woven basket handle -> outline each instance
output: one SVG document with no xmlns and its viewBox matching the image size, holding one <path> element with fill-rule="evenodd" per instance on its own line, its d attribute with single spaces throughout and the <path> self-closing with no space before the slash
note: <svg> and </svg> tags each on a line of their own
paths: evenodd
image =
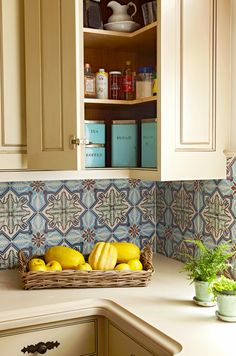
<svg viewBox="0 0 236 356">
<path fill-rule="evenodd" d="M 28 262 L 28 259 L 25 253 L 21 250 L 18 253 L 19 267 L 19 271 L 22 273 L 26 271 L 26 267 Z"/>
<path fill-rule="evenodd" d="M 141 261 L 145 270 L 150 270 L 154 271 L 154 268 L 152 262 L 152 258 L 153 254 L 152 249 L 152 244 L 147 244 L 142 251 L 142 256 L 146 258 L 143 259 L 142 257 L 142 261 Z"/>
</svg>

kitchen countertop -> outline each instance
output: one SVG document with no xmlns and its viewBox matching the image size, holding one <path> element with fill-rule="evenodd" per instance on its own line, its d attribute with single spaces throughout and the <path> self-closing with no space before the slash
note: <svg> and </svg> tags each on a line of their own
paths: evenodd
<svg viewBox="0 0 236 356">
<path fill-rule="evenodd" d="M 181 344 L 183 348 L 179 355 L 183 356 L 231 356 L 235 345 L 235 324 L 218 320 L 215 315 L 216 307 L 200 307 L 193 302 L 194 288 L 187 279 L 185 272 L 181 273 L 182 263 L 160 255 L 154 255 L 153 259 L 155 270 L 152 280 L 148 287 L 131 288 L 69 289 L 34 290 L 26 291 L 22 289 L 20 280 L 17 270 L 0 271 L 0 330 L 28 325 L 34 320 L 34 324 L 43 321 L 50 321 L 50 317 L 56 312 L 59 319 L 66 312 L 74 313 L 84 308 L 110 308 L 118 313 L 123 310 L 123 315 L 128 319 L 132 319 L 133 314 L 137 326 L 140 319 L 151 326 L 149 333 L 156 329 L 167 335 Z"/>
</svg>

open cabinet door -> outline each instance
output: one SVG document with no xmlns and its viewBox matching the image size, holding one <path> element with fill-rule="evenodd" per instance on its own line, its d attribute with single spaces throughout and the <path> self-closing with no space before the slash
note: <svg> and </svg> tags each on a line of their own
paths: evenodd
<svg viewBox="0 0 236 356">
<path fill-rule="evenodd" d="M 81 156 L 80 147 L 71 144 L 71 139 L 80 137 L 79 118 L 83 117 L 83 107 L 81 91 L 83 80 L 81 71 L 82 65 L 82 17 L 77 8 L 79 2 L 75 0 L 25 0 L 25 36 L 26 58 L 27 132 L 28 154 L 28 168 L 39 170 L 73 170 L 80 169 Z"/>
<path fill-rule="evenodd" d="M 223 152 L 227 145 L 228 126 L 230 115 L 230 0 L 170 0 L 161 2 L 161 108 L 160 112 L 161 120 L 161 180 L 169 180 L 226 178 L 226 158 Z"/>
</svg>

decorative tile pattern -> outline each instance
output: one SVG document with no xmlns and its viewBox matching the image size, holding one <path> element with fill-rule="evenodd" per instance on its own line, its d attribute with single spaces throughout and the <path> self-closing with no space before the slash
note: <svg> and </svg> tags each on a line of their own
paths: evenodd
<svg viewBox="0 0 236 356">
<path fill-rule="evenodd" d="M 179 228 L 182 233 L 184 233 L 193 226 L 193 221 L 195 214 L 196 216 L 196 211 L 193 202 L 193 193 L 187 192 L 183 186 L 181 186 L 179 190 L 174 193 L 174 199 L 172 204 L 171 207 L 174 218 L 174 222 L 177 227 Z"/>
<path fill-rule="evenodd" d="M 141 247 L 147 243 L 156 239 L 156 183 L 137 180 L 98 180 L 90 179 L 88 180 L 15 182 L 11 183 L 0 183 L 0 269 L 16 267 L 18 261 L 17 252 L 21 249 L 31 254 L 43 254 L 48 246 L 59 245 L 70 246 L 86 254 L 90 252 L 97 241 L 131 241 Z"/>
<path fill-rule="evenodd" d="M 127 200 L 127 194 L 124 190 L 119 191 L 116 187 L 112 186 L 105 192 L 98 192 L 97 197 L 97 201 L 93 208 L 93 212 L 94 211 L 98 218 L 98 222 L 100 226 L 105 225 L 112 229 L 118 225 L 127 223 L 127 214 L 130 208 L 130 206 Z"/>
<path fill-rule="evenodd" d="M 232 158 L 227 160 L 227 179 L 223 180 L 194 181 L 157 183 L 157 189 L 163 189 L 166 207 L 163 220 L 157 222 L 157 236 L 156 247 L 157 251 L 167 256 L 181 260 L 184 260 L 184 252 L 195 254 L 195 248 L 189 245 L 185 240 L 192 239 L 198 239 L 208 246 L 214 246 L 220 243 L 225 242 L 235 246 L 236 240 L 236 158 Z"/>
<path fill-rule="evenodd" d="M 143 218 L 144 220 L 148 220 L 154 223 L 155 225 L 156 221 L 156 187 L 155 185 L 150 189 L 142 189 L 141 192 L 142 200 L 139 206 L 140 206 L 140 208 L 143 212 Z"/>
<path fill-rule="evenodd" d="M 227 180 L 171 182 L 155 182 L 132 179 L 98 180 L 44 181 L 0 183 L 0 269 L 16 267 L 18 260 L 17 253 L 21 249 L 29 253 L 43 254 L 47 247 L 59 244 L 72 247 L 86 254 L 90 252 L 94 244 L 98 241 L 131 241 L 142 248 L 148 243 L 152 242 L 154 250 L 172 258 L 183 260 L 186 252 L 194 254 L 196 249 L 185 240 L 192 239 L 198 239 L 208 246 L 212 246 L 224 242 L 231 243 L 236 250 L 236 158 L 228 159 Z"/>
<path fill-rule="evenodd" d="M 231 203 L 229 197 L 223 197 L 220 191 L 216 190 L 212 196 L 207 196 L 205 199 L 205 206 L 202 213 L 203 218 L 205 221 L 205 234 L 211 234 L 216 242 L 223 236 L 225 239 L 229 239 L 230 235 L 230 227 L 234 221 L 233 215 L 231 211 Z"/>
<path fill-rule="evenodd" d="M 80 202 L 80 195 L 76 193 L 72 193 L 63 187 L 58 193 L 54 194 L 49 193 L 45 193 L 46 206 L 42 213 L 43 213 L 47 221 L 46 226 L 46 231 L 58 229 L 60 232 L 65 233 L 72 228 L 79 228 L 81 224 L 81 220 L 80 218 L 83 214 L 85 210 L 83 206 Z"/>
<path fill-rule="evenodd" d="M 14 191 L 9 191 L 3 194 L 0 199 L 0 231 L 5 233 L 12 238 L 17 232 L 22 231 L 29 231 L 29 223 L 28 223 L 34 214 L 32 209 L 29 204 L 29 195 L 24 195 L 18 196 Z"/>
</svg>

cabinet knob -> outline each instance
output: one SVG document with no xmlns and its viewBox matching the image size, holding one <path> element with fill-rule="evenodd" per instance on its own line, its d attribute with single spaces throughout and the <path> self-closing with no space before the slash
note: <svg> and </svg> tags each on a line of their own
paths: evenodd
<svg viewBox="0 0 236 356">
<path fill-rule="evenodd" d="M 61 344 L 57 341 L 55 342 L 49 342 L 43 343 L 45 342 L 40 342 L 34 345 L 29 345 L 21 350 L 21 352 L 26 353 L 36 353 L 36 352 L 40 354 L 44 354 L 49 350 L 53 349 L 55 346 L 56 348 Z"/>
</svg>

